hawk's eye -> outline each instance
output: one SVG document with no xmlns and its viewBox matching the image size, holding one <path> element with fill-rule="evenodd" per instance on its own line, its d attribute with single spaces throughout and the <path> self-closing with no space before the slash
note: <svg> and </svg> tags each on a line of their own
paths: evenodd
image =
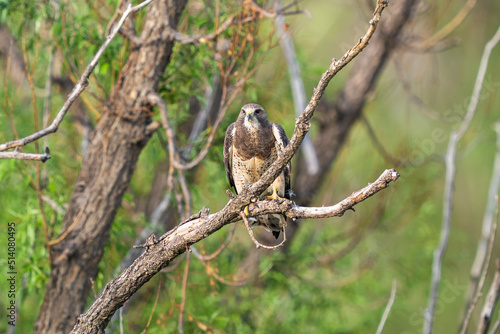
<svg viewBox="0 0 500 334">
<path fill-rule="evenodd" d="M 258 114 L 262 111 L 260 109 L 256 109 L 255 112 L 257 114 Z"/>
<path fill-rule="evenodd" d="M 241 109 L 241 113 L 244 114 L 245 112 L 245 110 L 243 109 Z"/>
</svg>

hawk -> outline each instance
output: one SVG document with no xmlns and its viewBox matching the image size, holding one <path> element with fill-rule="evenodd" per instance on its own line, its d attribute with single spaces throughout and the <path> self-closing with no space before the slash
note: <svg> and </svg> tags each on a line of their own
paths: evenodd
<svg viewBox="0 0 500 334">
<path fill-rule="evenodd" d="M 257 182 L 264 173 L 277 158 L 279 153 L 288 145 L 288 139 L 284 130 L 279 124 L 269 122 L 266 112 L 260 105 L 251 103 L 243 106 L 236 121 L 227 128 L 224 143 L 224 161 L 226 173 L 231 186 L 235 188 L 237 194 L 243 189 L 244 184 Z M 261 194 L 260 199 L 276 199 L 280 197 L 290 199 L 290 183 L 291 165 L 289 162 L 273 183 Z M 286 216 L 278 214 L 270 214 L 256 217 L 255 225 L 263 226 L 272 232 L 277 239 L 286 222 Z"/>
</svg>

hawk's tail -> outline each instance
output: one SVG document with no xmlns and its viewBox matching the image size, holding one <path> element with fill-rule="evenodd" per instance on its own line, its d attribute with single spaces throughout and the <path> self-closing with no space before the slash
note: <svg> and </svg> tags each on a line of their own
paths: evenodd
<svg viewBox="0 0 500 334">
<path fill-rule="evenodd" d="M 270 214 L 266 215 L 258 216 L 257 219 L 256 225 L 258 225 L 262 226 L 268 230 L 272 232 L 273 236 L 277 239 L 278 239 L 281 231 L 283 231 L 283 227 L 286 226 L 286 216 L 279 214 Z"/>
</svg>

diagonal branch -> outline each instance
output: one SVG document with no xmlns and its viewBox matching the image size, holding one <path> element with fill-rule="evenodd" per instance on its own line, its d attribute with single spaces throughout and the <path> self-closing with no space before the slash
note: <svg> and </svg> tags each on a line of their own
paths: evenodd
<svg viewBox="0 0 500 334">
<path fill-rule="evenodd" d="M 205 34 L 188 35 L 175 30 L 171 27 L 167 28 L 169 33 L 181 44 L 186 44 L 207 43 L 210 41 L 214 40 L 229 28 L 234 25 L 247 24 L 256 21 L 262 17 L 271 18 L 277 18 L 281 16 L 301 14 L 304 11 L 297 10 L 287 12 L 289 6 L 272 12 L 264 10 L 252 1 L 248 2 L 244 1 L 242 6 L 250 6 L 252 10 L 260 14 L 255 16 L 253 12 L 249 15 L 238 19 L 236 16 L 231 16 L 223 22 L 211 33 Z M 299 1 L 295 1 L 297 4 Z"/>
<path fill-rule="evenodd" d="M 293 100 L 296 113 L 298 117 L 307 104 L 306 95 L 303 81 L 301 75 L 300 68 L 293 42 L 289 32 L 285 28 L 285 21 L 283 15 L 278 15 L 275 20 L 278 32 L 280 36 L 280 44 L 283 50 L 283 54 L 287 61 Z M 306 161 L 307 171 L 309 175 L 314 175 L 318 173 L 320 168 L 318 158 L 313 144 L 309 136 L 305 136 L 301 149 L 304 155 L 304 160 Z M 280 1 L 278 0 L 277 4 L 277 8 L 280 9 L 281 5 Z"/>
<path fill-rule="evenodd" d="M 478 289 L 478 283 L 480 279 L 481 268 L 484 268 L 488 261 L 487 259 L 488 249 L 491 243 L 490 236 L 494 236 L 493 229 L 494 231 L 495 219 L 497 218 L 496 209 L 498 200 L 497 196 L 500 185 L 500 123 L 495 123 L 495 129 L 497 133 L 497 150 L 495 156 L 493 168 L 493 172 L 490 183 L 486 209 L 483 217 L 481 238 L 477 247 L 476 254 L 470 273 L 470 281 L 467 293 L 466 294 L 466 304 L 465 309 L 467 315 L 467 310 L 473 301 L 474 294 Z"/>
<path fill-rule="evenodd" d="M 443 218 L 441 234 L 439 243 L 434 252 L 432 270 L 431 293 L 429 297 L 428 305 L 424 313 L 424 324 L 423 333 L 428 334 L 432 333 L 432 329 L 436 304 L 439 291 L 438 292 L 441 276 L 441 271 L 442 261 L 447 246 L 451 223 L 451 212 L 453 197 L 453 187 L 456 171 L 456 164 L 455 166 L 457 144 L 468 129 L 474 115 L 479 99 L 490 56 L 492 50 L 500 40 L 500 26 L 496 33 L 486 45 L 484 49 L 469 105 L 465 116 L 459 128 L 455 131 L 451 133 L 445 158 L 446 170 L 443 211 Z"/>
<path fill-rule="evenodd" d="M 381 334 L 390 311 L 394 302 L 396 294 L 397 286 L 397 281 L 395 280 L 394 279 L 390 297 L 385 309 L 381 320 L 377 329 L 376 334 Z"/>
<path fill-rule="evenodd" d="M 40 161 L 44 163 L 51 158 L 50 154 L 48 153 L 39 154 L 31 153 L 26 153 L 15 150 L 15 151 L 4 152 L 0 152 L 0 159 L 12 159 L 27 160 L 31 160 Z"/>
<path fill-rule="evenodd" d="M 313 115 L 320 100 L 326 88 L 333 77 L 363 50 L 368 44 L 375 31 L 382 12 L 388 6 L 388 1 L 384 0 L 378 0 L 376 8 L 370 21 L 370 25 L 367 31 L 353 48 L 349 49 L 340 60 L 333 59 L 327 71 L 322 76 L 308 104 L 302 114 L 297 118 L 294 133 L 289 144 L 278 158 L 263 175 L 259 181 L 252 185 L 248 193 L 249 197 L 256 197 L 266 189 L 279 174 L 284 166 L 289 162 L 301 144 L 310 127 L 309 121 Z M 245 193 L 237 197 L 242 198 Z M 242 203 L 244 205 L 249 203 Z"/>
<path fill-rule="evenodd" d="M 79 317 L 71 333 L 98 333 L 105 328 L 115 311 L 119 308 L 143 285 L 180 254 L 186 251 L 187 247 L 203 239 L 226 225 L 239 220 L 239 213 L 238 209 L 231 208 L 231 201 L 223 210 L 211 215 L 202 215 L 195 219 L 185 221 L 158 239 L 152 238 L 148 244 L 141 246 L 147 250 L 130 266 L 126 269 L 115 279 L 107 283 L 103 291 L 87 311 Z M 376 181 L 355 192 L 339 203 L 329 207 L 298 207 L 291 200 L 281 199 L 270 201 L 260 201 L 249 206 L 249 216 L 273 213 L 278 214 L 284 214 L 293 219 L 312 218 L 339 217 L 359 203 L 370 197 L 376 193 L 388 187 L 389 183 L 398 180 L 399 174 L 393 169 L 387 169 Z"/>
<path fill-rule="evenodd" d="M 58 130 L 59 125 L 60 125 L 72 104 L 85 89 L 88 84 L 88 80 L 91 74 L 97 65 L 99 59 L 119 31 L 120 27 L 124 24 L 125 20 L 132 14 L 140 10 L 150 4 L 153 0 L 147 0 L 133 7 L 129 4 L 118 23 L 114 27 L 109 35 L 107 36 L 105 41 L 95 55 L 74 87 L 65 103 L 56 116 L 51 125 L 41 130 L 21 139 L 0 144 L 0 151 L 4 151 L 9 149 L 26 145 Z M 0 159 L 5 158 L 0 155 Z"/>
<path fill-rule="evenodd" d="M 185 222 L 163 236 L 158 241 L 148 245 L 146 250 L 131 266 L 126 269 L 115 279 L 107 283 L 103 291 L 87 311 L 79 317 L 71 333 L 101 333 L 109 322 L 114 312 L 126 302 L 136 291 L 176 257 L 186 251 L 187 247 L 207 237 L 236 219 L 244 206 L 256 201 L 260 193 L 267 188 L 297 151 L 310 126 L 309 122 L 328 84 L 335 75 L 362 51 L 368 44 L 375 31 L 382 12 L 387 6 L 388 2 L 384 0 L 378 0 L 370 25 L 366 33 L 352 49 L 348 50 L 340 60 L 333 60 L 328 69 L 322 76 L 307 107 L 297 120 L 295 131 L 288 146 L 258 182 L 244 188 L 241 194 L 230 200 L 223 209 L 213 215 L 202 215 L 200 218 Z M 398 176 L 396 170 L 388 170 L 374 183 L 355 193 L 345 200 L 347 205 L 341 205 L 337 214 L 342 214 L 356 204 L 372 195 L 376 192 L 387 187 L 388 183 L 396 180 Z M 301 217 L 307 217 L 307 211 L 303 211 Z M 280 209 L 279 213 L 285 213 Z M 292 214 L 285 212 L 288 216 Z"/>
<path fill-rule="evenodd" d="M 482 295 L 482 291 L 489 267 L 489 263 L 491 259 L 495 237 L 497 225 L 498 209 L 498 196 L 495 195 L 496 206 L 495 211 L 495 219 L 493 224 L 493 228 L 489 237 L 488 244 L 488 251 L 479 281 L 477 284 L 477 288 L 473 299 L 468 305 L 460 330 L 460 334 L 465 334 L 467 330 L 469 321 L 475 306 L 479 300 Z"/>
<path fill-rule="evenodd" d="M 240 217 L 241 217 L 248 232 L 251 238 L 257 249 L 262 248 L 266 249 L 275 250 L 280 247 L 284 245 L 287 239 L 286 238 L 286 226 L 283 226 L 283 240 L 278 245 L 268 246 L 261 243 L 256 239 L 251 227 L 250 228 L 249 222 L 247 217 L 246 217 L 244 212 L 240 212 Z"/>
<path fill-rule="evenodd" d="M 476 334 L 486 334 L 492 319 L 492 315 L 499 297 L 500 293 L 500 259 L 496 259 L 496 271 L 489 291 L 486 297 L 485 303 L 481 312 L 480 320 L 479 321 L 479 325 L 477 329 Z"/>
</svg>

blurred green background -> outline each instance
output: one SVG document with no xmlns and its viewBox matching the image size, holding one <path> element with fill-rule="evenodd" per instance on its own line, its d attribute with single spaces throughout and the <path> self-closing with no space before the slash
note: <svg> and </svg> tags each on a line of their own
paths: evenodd
<svg viewBox="0 0 500 334">
<path fill-rule="evenodd" d="M 364 114 L 386 152 L 407 165 L 399 169 L 400 180 L 339 218 L 304 221 L 286 253 L 277 251 L 261 256 L 257 276 L 241 286 L 222 283 L 213 277 L 212 271 L 229 282 L 239 279 L 237 273 L 254 246 L 242 224 L 238 223 L 231 243 L 217 258 L 204 264 L 191 255 L 184 326 L 185 333 L 375 333 L 395 280 L 398 291 L 384 333 L 420 333 L 430 290 L 432 258 L 441 230 L 445 167 L 443 159 L 450 132 L 457 128 L 466 112 L 484 46 L 500 25 L 500 3 L 494 0 L 478 2 L 463 23 L 450 36 L 455 45 L 439 52 L 423 52 L 411 47 L 446 25 L 460 10 L 466 1 L 422 1 L 411 25 L 391 58 L 364 109 Z M 20 137 L 34 132 L 33 103 L 37 109 L 40 124 L 44 87 L 52 46 L 61 64 L 61 74 L 79 76 L 102 42 L 108 20 L 114 12 L 114 1 L 62 2 L 59 16 L 48 2 L 37 1 L 1 1 L 0 24 L 8 28 L 26 54 L 36 89 L 34 104 L 27 80 L 18 86 L 5 74 L 6 58 L 2 57 L 0 131 L 1 142 L 15 139 L 12 124 Z M 456 332 L 462 318 L 469 273 L 479 240 L 496 147 L 496 134 L 492 125 L 500 120 L 500 45 L 492 51 L 483 93 L 470 128 L 459 144 L 450 239 L 445 255 L 434 329 L 436 333 Z M 16 333 L 30 333 L 43 298 L 49 271 L 42 220 L 37 195 L 29 180 L 36 179 L 35 163 L 3 159 L 0 163 L 0 225 L 4 241 L 8 222 L 16 222 L 17 307 L 19 312 Z M 230 107 L 207 157 L 198 170 L 189 174 L 193 213 L 206 206 L 215 213 L 229 201 L 225 191 L 229 186 L 222 165 L 222 145 L 225 128 L 235 119 L 241 105 L 251 101 L 264 105 L 271 120 L 282 124 L 290 138 L 295 120 L 286 64 L 279 45 L 267 52 L 256 73 Z M 295 45 L 308 98 L 333 57 L 338 58 L 364 34 L 374 5 L 369 1 L 311 0 L 299 4 L 311 14 L 286 17 Z M 150 194 L 159 165 L 168 157 L 158 136 L 154 136 L 142 153 L 133 181 L 115 220 L 94 289 L 96 295 L 115 274 L 114 270 L 148 221 L 135 205 Z M 356 122 L 332 169 L 314 198 L 314 206 L 332 205 L 377 178 L 384 169 L 394 167 L 375 147 L 363 121 Z M 151 317 L 148 333 L 176 332 L 185 261 L 183 255 L 177 268 L 155 276 L 131 301 L 122 319 L 126 334 L 143 331 Z M 216 72 L 207 46 L 178 46 L 160 88 L 169 106 L 174 125 L 179 128 L 187 118 L 186 109 L 192 96 L 203 99 L 204 85 Z M 48 181 L 44 193 L 62 207 L 68 200 L 81 163 L 81 138 L 69 113 L 58 132 L 47 137 L 52 157 L 41 169 Z M 94 125 L 97 119 L 90 106 L 99 111 L 109 94 L 129 48 L 121 37 L 115 39 L 100 61 L 90 88 L 97 96 L 85 93 L 85 104 Z M 212 2 L 191 1 L 184 15 L 183 26 L 211 29 L 214 10 Z M 209 254 L 217 249 L 233 227 L 228 226 L 195 246 Z M 356 60 L 332 80 L 323 98 L 333 103 Z M 51 115 L 55 115 L 67 96 L 54 88 Z M 56 238 L 63 216 L 46 207 Z M 5 279 L 0 279 L 0 309 L 5 310 L 8 286 Z M 491 269 L 484 286 L 488 288 L 493 276 L 494 260 L 500 256 L 499 242 L 493 248 Z M 6 268 L 6 246 L 0 250 L 0 268 Z M 262 26 L 263 39 L 271 30 L 272 23 Z M 477 322 L 477 311 L 471 320 L 470 333 Z M 0 331 L 7 330 L 7 322 L 3 316 Z M 136 22 L 139 27 L 144 13 L 137 14 Z M 26 152 L 35 152 L 34 144 L 26 146 Z M 109 331 L 119 332 L 116 322 Z M 208 7 L 203 11 L 195 10 L 202 4 Z M 313 119 L 312 134 L 317 126 Z"/>
</svg>

